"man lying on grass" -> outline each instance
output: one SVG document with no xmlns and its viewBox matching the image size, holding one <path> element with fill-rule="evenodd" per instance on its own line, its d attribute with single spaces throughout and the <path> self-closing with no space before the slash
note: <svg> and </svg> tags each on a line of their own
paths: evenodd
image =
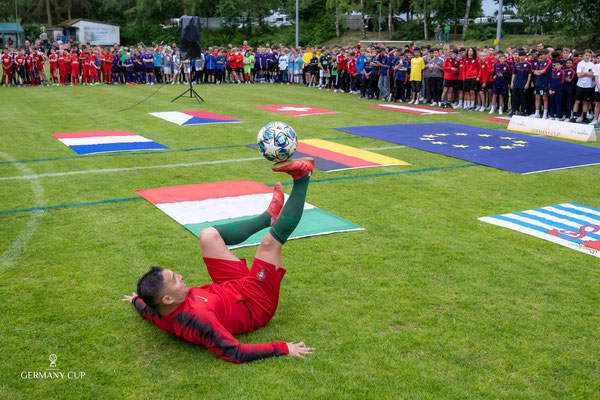
<svg viewBox="0 0 600 400">
<path fill-rule="evenodd" d="M 234 363 L 248 362 L 272 356 L 287 355 L 301 357 L 314 351 L 302 342 L 296 344 L 279 341 L 263 344 L 240 344 L 233 335 L 250 332 L 263 326 L 271 319 L 277 309 L 280 284 L 286 271 L 282 266 L 282 247 L 297 225 L 302 215 L 309 181 L 314 168 L 313 158 L 301 158 L 272 165 L 273 171 L 289 173 L 294 180 L 290 197 L 283 208 L 284 198 L 280 182 L 275 185 L 273 197 L 269 206 L 263 214 L 242 221 L 213 226 L 202 231 L 200 235 L 200 243 L 203 259 L 213 283 L 198 287 L 187 288 L 181 276 L 168 269 L 154 267 L 139 279 L 137 286 L 138 295 L 126 296 L 121 300 L 131 302 L 142 316 L 163 330 L 192 343 L 204 345 L 220 357 Z M 226 246 L 241 243 L 256 232 L 270 226 L 270 230 L 262 240 L 249 271 L 244 260 L 239 260 Z"/>
</svg>

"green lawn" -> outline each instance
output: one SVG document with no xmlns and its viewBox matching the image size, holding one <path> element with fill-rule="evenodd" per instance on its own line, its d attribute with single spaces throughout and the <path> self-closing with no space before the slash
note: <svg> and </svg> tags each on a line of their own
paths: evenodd
<svg viewBox="0 0 600 400">
<path fill-rule="evenodd" d="M 174 338 L 141 319 L 132 306 L 118 300 L 135 289 L 137 279 L 152 265 L 166 266 L 182 274 L 190 286 L 209 282 L 195 237 L 148 202 L 137 200 L 0 215 L 0 349 L 0 399 L 78 398 L 117 399 L 260 399 L 303 398 L 334 399 L 511 399 L 596 398 L 600 392 L 599 259 L 525 234 L 479 222 L 476 217 L 519 211 L 568 201 L 599 207 L 599 165 L 523 176 L 482 166 L 372 177 L 367 174 L 469 165 L 464 161 L 409 148 L 377 150 L 412 165 L 327 173 L 316 171 L 306 201 L 360 225 L 367 230 L 290 241 L 284 248 L 285 274 L 278 311 L 268 326 L 237 338 L 243 343 L 302 341 L 318 350 L 304 359 L 277 357 L 239 366 L 224 362 L 209 351 Z M 156 91 L 157 87 L 111 87 L 0 88 L 0 161 L 70 157 L 75 153 L 49 135 L 60 132 L 96 130 L 130 130 L 177 150 L 253 143 L 261 125 L 276 119 L 290 123 L 301 138 L 352 138 L 332 127 L 388 123 L 451 122 L 502 129 L 506 124 L 482 121 L 483 113 L 422 116 L 369 108 L 356 96 L 299 87 L 256 85 L 248 86 L 196 86 L 206 101 L 200 106 L 191 98 L 169 102 L 186 87 L 167 86 L 133 109 L 118 112 Z M 0 211 L 130 198 L 140 189 L 247 178 L 271 185 L 283 176 L 272 173 L 266 160 L 235 163 L 0 180 Z M 257 151 L 243 147 L 75 158 L 0 165 L 0 177 L 257 157 Z M 146 114 L 150 112 L 203 109 L 242 119 L 246 123 L 181 127 Z M 262 104 L 299 104 L 341 111 L 341 114 L 291 117 L 250 107 Z M 57 354 L 57 366 L 62 372 L 85 371 L 84 379 L 21 379 L 22 371 L 46 371 L 49 354 Z M 363 137 L 338 141 L 359 148 L 385 147 L 391 144 Z M 252 258 L 255 247 L 236 250 L 238 257 Z M 354 178 L 316 182 L 329 177 Z"/>
</svg>

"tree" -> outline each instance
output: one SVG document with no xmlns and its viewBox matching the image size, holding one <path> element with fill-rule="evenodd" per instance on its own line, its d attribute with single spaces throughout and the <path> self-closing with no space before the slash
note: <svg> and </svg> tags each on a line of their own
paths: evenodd
<svg viewBox="0 0 600 400">
<path fill-rule="evenodd" d="M 469 22 L 469 17 L 471 5 L 471 0 L 467 0 L 466 8 L 465 13 L 464 19 L 462 37 L 464 41 L 465 37 L 468 28 Z"/>
</svg>

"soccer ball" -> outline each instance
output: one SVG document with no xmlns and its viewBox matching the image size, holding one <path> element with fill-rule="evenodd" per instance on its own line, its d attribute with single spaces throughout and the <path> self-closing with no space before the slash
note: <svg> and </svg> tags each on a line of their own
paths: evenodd
<svg viewBox="0 0 600 400">
<path fill-rule="evenodd" d="M 257 136 L 257 146 L 262 155 L 269 161 L 278 162 L 284 161 L 291 157 L 295 151 L 297 146 L 297 135 L 291 126 L 283 122 L 270 122 L 262 127 Z"/>
</svg>

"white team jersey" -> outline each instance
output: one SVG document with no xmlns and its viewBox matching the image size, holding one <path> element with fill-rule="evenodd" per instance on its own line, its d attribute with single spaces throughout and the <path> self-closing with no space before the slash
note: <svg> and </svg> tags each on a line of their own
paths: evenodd
<svg viewBox="0 0 600 400">
<path fill-rule="evenodd" d="M 577 66 L 577 73 L 593 71 L 595 70 L 595 64 L 592 62 L 581 61 Z M 594 81 L 592 77 L 587 76 L 579 78 L 578 77 L 577 86 L 583 88 L 592 88 L 594 85 Z"/>
</svg>

